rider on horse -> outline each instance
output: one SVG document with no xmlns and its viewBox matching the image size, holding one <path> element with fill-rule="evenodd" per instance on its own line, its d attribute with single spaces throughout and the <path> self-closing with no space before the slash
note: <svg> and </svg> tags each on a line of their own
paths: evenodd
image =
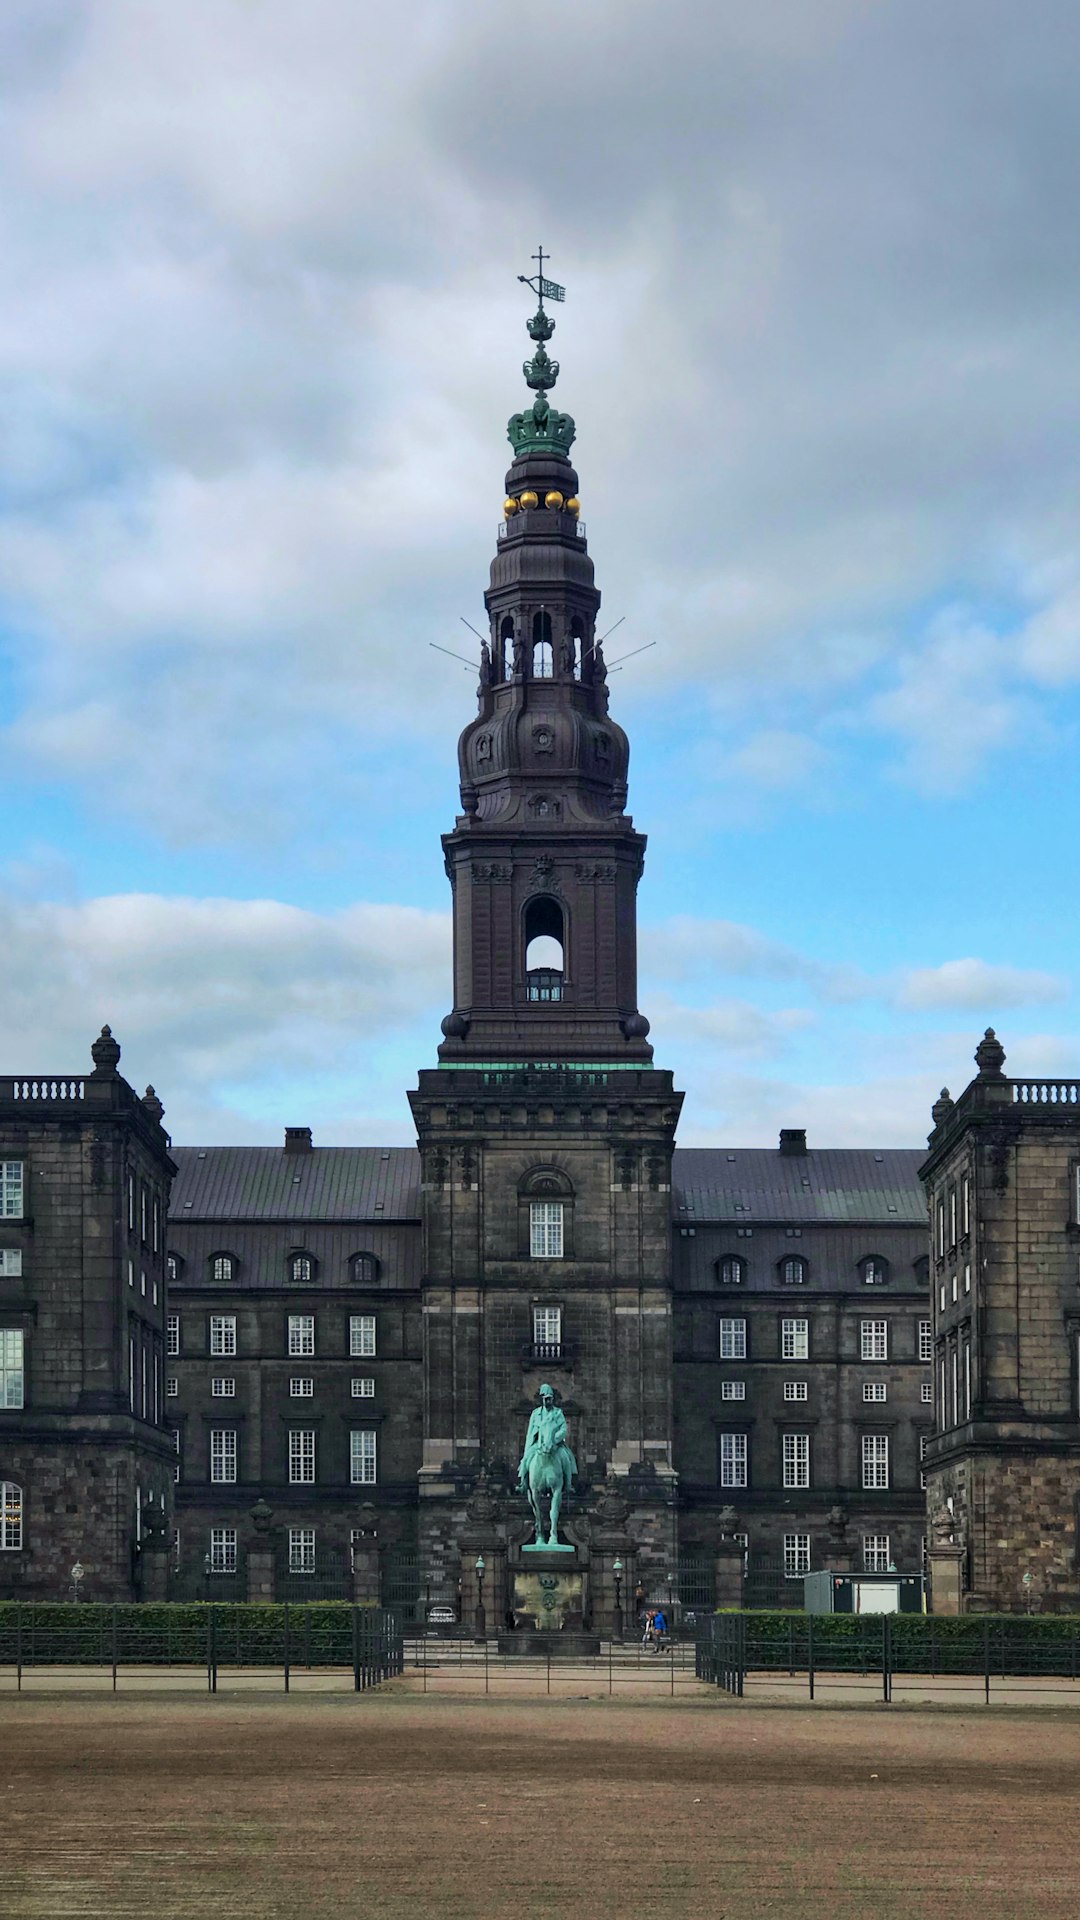
<svg viewBox="0 0 1080 1920">
<path fill-rule="evenodd" d="M 519 1467 L 519 1484 L 523 1489 L 528 1486 L 530 1465 L 537 1454 L 554 1455 L 561 1467 L 565 1486 L 569 1488 L 578 1471 L 575 1456 L 569 1445 L 567 1423 L 562 1410 L 555 1405 L 553 1388 L 545 1382 L 539 1389 L 540 1405 L 532 1411 L 529 1422 L 524 1452 Z"/>
</svg>

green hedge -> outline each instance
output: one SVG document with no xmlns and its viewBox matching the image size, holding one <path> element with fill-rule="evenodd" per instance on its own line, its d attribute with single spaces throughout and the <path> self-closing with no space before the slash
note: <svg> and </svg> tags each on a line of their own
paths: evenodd
<svg viewBox="0 0 1080 1920">
<path fill-rule="evenodd" d="M 289 1659 L 296 1666 L 351 1666 L 353 1658 L 353 1609 L 350 1603 L 335 1602 L 283 1605 L 143 1603 L 132 1604 L 0 1602 L 0 1665 L 53 1663 L 97 1665 L 111 1663 L 115 1654 L 118 1664 L 205 1664 L 212 1646 L 219 1665 L 282 1665 L 286 1650 L 286 1610 Z M 381 1609 L 358 1609 L 360 1657 L 396 1642 L 400 1629 Z"/>
<path fill-rule="evenodd" d="M 790 1667 L 806 1671 L 812 1651 L 814 1666 L 880 1673 L 884 1648 L 893 1669 L 922 1673 L 983 1673 L 988 1662 L 992 1672 L 1080 1677 L 1080 1615 L 1040 1616 L 975 1614 L 953 1617 L 912 1614 L 875 1615 L 823 1614 L 777 1611 L 720 1612 L 703 1625 L 704 1636 L 718 1644 L 727 1641 L 728 1623 L 741 1618 L 746 1668 L 776 1672 Z"/>
</svg>

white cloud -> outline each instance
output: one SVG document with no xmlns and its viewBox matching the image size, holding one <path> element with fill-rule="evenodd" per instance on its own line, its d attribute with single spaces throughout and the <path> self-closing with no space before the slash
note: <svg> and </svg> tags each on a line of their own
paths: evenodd
<svg viewBox="0 0 1080 1920">
<path fill-rule="evenodd" d="M 1030 696 L 1017 687 L 1016 645 L 970 623 L 959 609 L 938 616 L 925 643 L 901 655 L 896 662 L 894 684 L 868 701 L 866 713 L 871 725 L 895 737 L 903 751 L 902 774 L 922 793 L 937 795 L 957 793 L 983 772 L 991 754 L 1044 737 L 1045 728 Z"/>
<path fill-rule="evenodd" d="M 945 962 L 937 966 L 910 970 L 899 982 L 895 999 L 900 1006 L 920 1010 L 938 1009 L 952 1011 L 992 1012 L 1001 1009 L 1043 1004 L 1063 999 L 1068 996 L 1069 984 L 1063 978 L 1040 970 L 990 964 L 974 957 Z"/>
<path fill-rule="evenodd" d="M 810 737 L 781 728 L 763 729 L 752 736 L 732 754 L 729 764 L 732 775 L 736 780 L 744 779 L 761 789 L 778 792 L 805 785 L 822 773 L 828 757 L 822 746 Z"/>
</svg>

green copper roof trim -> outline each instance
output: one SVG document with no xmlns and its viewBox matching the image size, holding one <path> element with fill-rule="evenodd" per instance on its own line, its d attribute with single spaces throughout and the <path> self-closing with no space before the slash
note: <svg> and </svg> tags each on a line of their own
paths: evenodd
<svg viewBox="0 0 1080 1920">
<path fill-rule="evenodd" d="M 441 1061 L 437 1064 L 441 1070 L 453 1070 L 483 1072 L 495 1072 L 550 1071 L 570 1074 L 603 1073 L 622 1071 L 654 1071 L 648 1063 L 639 1061 L 631 1062 L 591 1062 L 533 1061 Z"/>
</svg>

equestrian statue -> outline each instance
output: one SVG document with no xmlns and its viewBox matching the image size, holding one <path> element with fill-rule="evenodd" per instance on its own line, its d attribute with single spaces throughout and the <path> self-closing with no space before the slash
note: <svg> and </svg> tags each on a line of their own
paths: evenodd
<svg viewBox="0 0 1080 1920">
<path fill-rule="evenodd" d="M 578 1470 L 574 1454 L 570 1447 L 566 1418 L 561 1409 L 555 1405 L 553 1388 L 545 1383 L 539 1387 L 539 1404 L 531 1413 L 518 1475 L 518 1488 L 527 1492 L 535 1524 L 535 1548 L 562 1551 L 573 1550 L 558 1540 L 558 1523 L 564 1492 L 570 1490 Z M 542 1501 L 545 1493 L 550 1494 L 550 1518 L 545 1532 Z"/>
</svg>

